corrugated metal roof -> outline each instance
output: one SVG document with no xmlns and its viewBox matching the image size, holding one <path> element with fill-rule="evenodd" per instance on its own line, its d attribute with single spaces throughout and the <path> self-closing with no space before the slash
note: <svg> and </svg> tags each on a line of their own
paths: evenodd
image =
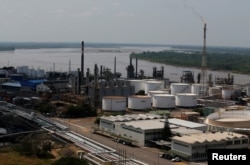
<svg viewBox="0 0 250 165">
<path fill-rule="evenodd" d="M 161 121 L 161 119 L 157 119 L 153 120 L 145 120 L 147 121 L 143 120 L 131 121 L 132 122 L 123 123 L 123 125 L 124 125 L 136 128 L 143 130 L 161 129 L 164 128 L 164 122 Z"/>
<path fill-rule="evenodd" d="M 243 137 L 248 138 L 248 137 L 249 136 L 236 133 L 230 133 L 230 134 L 227 132 L 222 132 L 212 133 L 211 132 L 207 133 L 195 134 L 180 136 L 182 137 L 176 136 L 175 136 L 171 139 L 174 140 L 181 141 L 185 143 L 191 144 L 198 143 L 210 142 L 217 141 L 228 140 L 232 139 L 243 138 Z"/>
<path fill-rule="evenodd" d="M 17 87 L 21 87 L 21 84 L 18 82 L 5 82 L 7 83 L 3 83 L 0 85 L 5 86 Z"/>
<path fill-rule="evenodd" d="M 141 120 L 145 120 L 160 119 L 164 118 L 164 116 L 160 115 L 152 114 L 149 113 L 145 114 L 137 114 L 125 115 L 109 116 L 104 116 L 100 118 L 115 122 L 125 122 L 130 121 Z"/>
<path fill-rule="evenodd" d="M 175 118 L 172 118 L 168 119 L 169 123 L 177 125 L 186 127 L 190 128 L 205 127 L 206 127 L 206 124 L 203 124 L 189 121 L 185 120 L 183 120 Z"/>
</svg>

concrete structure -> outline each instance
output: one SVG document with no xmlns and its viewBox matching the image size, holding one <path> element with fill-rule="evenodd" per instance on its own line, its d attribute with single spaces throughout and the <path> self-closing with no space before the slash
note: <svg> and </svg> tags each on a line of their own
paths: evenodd
<svg viewBox="0 0 250 165">
<path fill-rule="evenodd" d="M 174 153 L 184 158 L 185 159 L 192 161 L 198 161 L 207 160 L 207 150 L 210 149 L 247 149 L 248 147 L 249 141 L 249 137 L 245 135 L 236 133 L 223 132 L 219 132 L 215 133 L 208 132 L 208 133 L 195 134 L 180 136 L 174 136 L 172 139 L 172 143 L 171 148 Z"/>
</svg>

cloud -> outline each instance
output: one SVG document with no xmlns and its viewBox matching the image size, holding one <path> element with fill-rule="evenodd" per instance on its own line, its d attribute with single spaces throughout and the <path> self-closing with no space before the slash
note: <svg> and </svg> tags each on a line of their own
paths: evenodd
<svg viewBox="0 0 250 165">
<path fill-rule="evenodd" d="M 82 17 L 90 17 L 94 15 L 99 11 L 98 7 L 92 7 L 89 11 L 85 11 L 85 12 L 79 14 L 81 18 Z"/>
<path fill-rule="evenodd" d="M 115 2 L 111 5 L 116 6 L 120 6 L 121 5 L 120 2 Z"/>
<path fill-rule="evenodd" d="M 135 15 L 133 13 L 121 12 L 116 15 L 119 17 L 133 17 Z"/>
</svg>

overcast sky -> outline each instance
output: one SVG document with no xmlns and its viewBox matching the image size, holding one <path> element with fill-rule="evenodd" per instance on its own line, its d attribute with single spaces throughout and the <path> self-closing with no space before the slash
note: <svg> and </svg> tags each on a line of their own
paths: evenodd
<svg viewBox="0 0 250 165">
<path fill-rule="evenodd" d="M 0 0 L 0 21 L 1 25 L 0 32 L 0 41 L 14 41 L 71 42 L 79 42 L 83 41 L 88 42 L 123 43 L 139 43 L 162 44 L 203 45 L 203 34 L 204 20 L 207 24 L 207 45 L 214 46 L 233 46 L 250 47 L 250 0 Z"/>
</svg>

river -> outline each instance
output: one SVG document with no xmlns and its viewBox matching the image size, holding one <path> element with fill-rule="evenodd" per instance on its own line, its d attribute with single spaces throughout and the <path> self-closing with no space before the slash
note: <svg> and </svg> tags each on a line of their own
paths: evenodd
<svg viewBox="0 0 250 165">
<path fill-rule="evenodd" d="M 46 71 L 61 71 L 66 72 L 76 70 L 81 67 L 81 48 L 44 48 L 40 49 L 17 49 L 14 51 L 0 51 L 0 68 L 7 66 L 12 66 L 16 67 L 21 66 L 27 66 L 34 69 L 43 69 Z M 126 68 L 130 62 L 129 54 L 133 52 L 154 51 L 159 51 L 171 49 L 170 47 L 157 46 L 147 47 L 144 46 L 140 47 L 127 47 L 105 47 L 101 48 L 91 47 L 86 47 L 84 50 L 84 72 L 88 67 L 92 74 L 96 63 L 98 67 L 102 66 L 106 68 L 110 68 L 114 72 L 114 64 L 116 58 L 116 71 L 121 73 L 123 78 L 125 78 L 127 74 Z M 175 81 L 179 82 L 183 70 L 189 70 L 193 72 L 195 77 L 195 82 L 197 74 L 202 70 L 194 68 L 178 67 L 151 62 L 142 60 L 138 60 L 138 72 L 143 69 L 145 76 L 152 76 L 153 70 L 153 66 L 160 70 L 163 65 L 164 69 L 164 78 L 169 78 L 171 81 Z M 234 84 L 245 84 L 250 83 L 250 75 L 237 74 L 233 73 L 217 71 L 213 71 L 207 70 L 207 75 L 211 74 L 213 79 L 216 77 L 226 78 L 229 74 L 234 76 Z M 135 68 L 136 63 L 135 59 L 133 59 L 132 62 Z"/>
</svg>

